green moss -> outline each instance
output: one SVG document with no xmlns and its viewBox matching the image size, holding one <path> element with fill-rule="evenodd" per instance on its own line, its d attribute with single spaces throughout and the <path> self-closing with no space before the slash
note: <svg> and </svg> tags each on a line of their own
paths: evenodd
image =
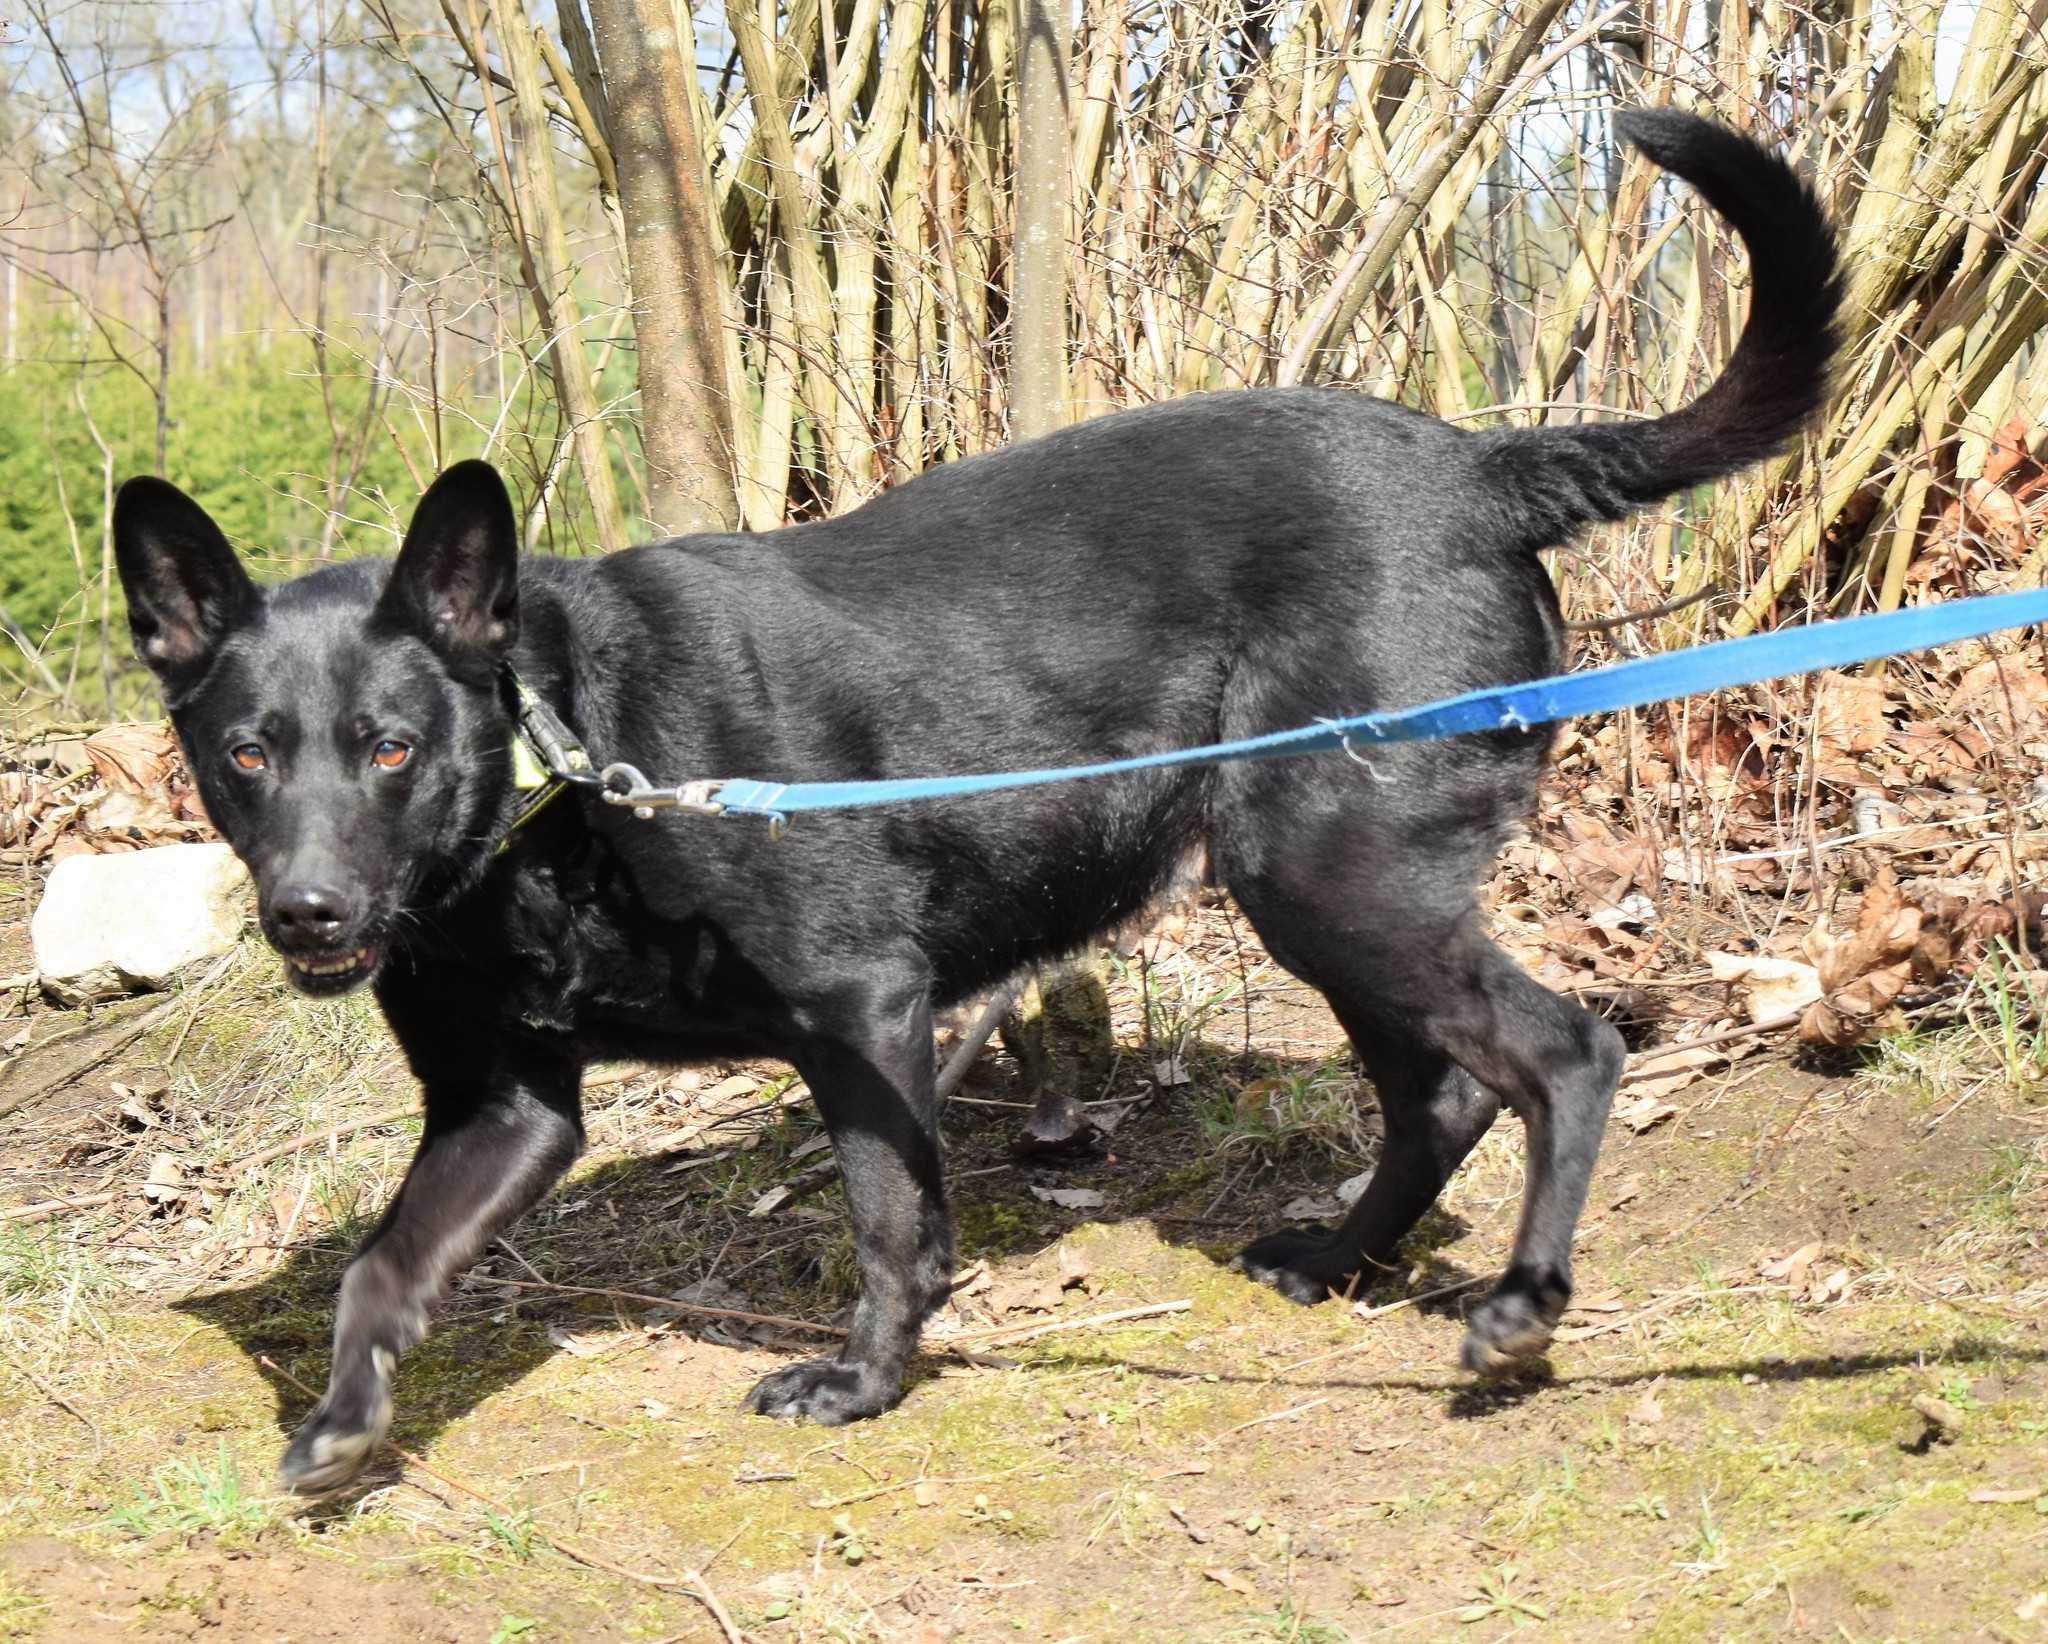
<svg viewBox="0 0 2048 1644">
<path fill-rule="evenodd" d="M 988 1200 L 961 1204 L 955 1207 L 956 1242 L 961 1257 L 972 1259 L 994 1259 L 1015 1253 L 1039 1243 L 1046 1217 L 1044 1207 L 1030 1201 Z"/>
</svg>

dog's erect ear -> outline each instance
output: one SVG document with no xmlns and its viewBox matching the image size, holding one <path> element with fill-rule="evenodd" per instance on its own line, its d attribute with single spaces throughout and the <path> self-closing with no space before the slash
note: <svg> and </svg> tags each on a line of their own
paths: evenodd
<svg viewBox="0 0 2048 1644">
<path fill-rule="evenodd" d="M 173 698 L 203 675 L 223 637 L 257 608 L 261 597 L 222 533 L 202 508 L 171 483 L 150 475 L 127 479 L 115 495 L 113 514 L 114 546 L 136 650 Z"/>
<path fill-rule="evenodd" d="M 508 493 L 494 469 L 483 461 L 458 462 L 435 479 L 416 508 L 397 561 L 380 602 L 380 612 L 425 639 L 460 676 L 485 676 L 503 661 L 518 636 L 517 523 Z"/>
</svg>

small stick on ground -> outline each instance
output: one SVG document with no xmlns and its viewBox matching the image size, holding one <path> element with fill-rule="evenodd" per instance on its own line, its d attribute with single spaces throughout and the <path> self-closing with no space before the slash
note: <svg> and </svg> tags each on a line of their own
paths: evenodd
<svg viewBox="0 0 2048 1644">
<path fill-rule="evenodd" d="M 493 1278 L 487 1282 L 521 1288 L 616 1299 L 654 1306 L 684 1314 L 768 1325 L 842 1338 L 848 1333 L 844 1328 L 778 1315 L 763 1314 L 683 1302 L 672 1298 L 608 1288 L 564 1284 L 551 1281 Z"/>
<path fill-rule="evenodd" d="M 704 1605 L 717 1622 L 728 1644 L 744 1644 L 744 1636 L 699 1570 L 687 1570 L 679 1577 L 660 1576 L 633 1570 L 610 1561 L 553 1532 L 545 1532 L 549 1544 L 577 1563 L 659 1590 L 684 1592 Z M 502 1516 L 511 1512 L 503 1503 L 477 1489 L 429 1466 L 420 1456 L 386 1438 L 381 1445 L 406 1464 L 452 1490 L 476 1500 Z M 259 1355 L 258 1363 L 310 1399 L 317 1400 L 318 1395 L 266 1355 Z"/>
<path fill-rule="evenodd" d="M 1355 1316 L 1361 1321 L 1374 1320 L 1411 1307 L 1460 1292 L 1487 1282 L 1484 1277 L 1473 1277 L 1360 1312 Z M 1377 1338 L 1363 1336 L 1341 1346 L 1284 1366 L 1274 1373 L 1274 1379 L 1300 1369 L 1355 1351 Z"/>
<path fill-rule="evenodd" d="M 1011 1346 L 1053 1333 L 1188 1311 L 1193 1306 L 1189 1299 L 1164 1302 L 1029 1327 L 992 1327 L 949 1338 L 939 1345 L 949 1349 L 970 1341 L 987 1341 L 1000 1338 L 1000 1345 Z"/>
<path fill-rule="evenodd" d="M 105 1454 L 105 1442 L 103 1434 L 97 1423 L 85 1412 L 61 1394 L 38 1374 L 17 1358 L 10 1356 L 6 1362 L 18 1373 L 33 1384 L 51 1403 L 75 1418 L 90 1431 L 95 1441 L 95 1463 Z"/>
<path fill-rule="evenodd" d="M 1011 982 L 997 992 L 974 1020 L 935 1080 L 935 1092 L 938 1100 L 943 1103 L 952 1096 L 1023 991 L 1025 981 L 1021 978 Z"/>
<path fill-rule="evenodd" d="M 1651 1047 L 1639 1054 L 1646 1063 L 1676 1052 L 1709 1047 L 1735 1040 L 1756 1036 L 1796 1025 L 1806 1012 L 1798 1010 L 1699 1037 Z M 1656 1071 L 1645 1066 L 1622 1074 L 1617 1082 L 1620 1087 L 1651 1079 L 1671 1077 L 1671 1070 Z"/>
<path fill-rule="evenodd" d="M 1326 1395 L 1279 1411 L 1256 1417 L 1235 1426 L 1218 1435 L 1212 1444 L 1254 1427 L 1290 1419 L 1315 1408 L 1332 1402 L 1336 1395 Z"/>
<path fill-rule="evenodd" d="M 48 1219 L 69 1210 L 81 1210 L 95 1208 L 112 1202 L 122 1195 L 117 1191 L 104 1191 L 50 1200 L 0 1211 L 0 1222 L 26 1222 Z"/>
<path fill-rule="evenodd" d="M 1024 1463 L 1000 1472 L 980 1475 L 938 1476 L 922 1475 L 835 1497 L 818 1498 L 809 1503 L 810 1507 L 820 1510 L 836 1509 L 921 1485 L 944 1486 L 959 1486 L 997 1481 L 1019 1471 Z"/>
<path fill-rule="evenodd" d="M 1774 1283 L 1715 1288 L 1696 1288 L 1678 1291 L 1656 1299 L 1633 1312 L 1592 1325 L 1561 1328 L 1552 1339 L 1561 1343 L 1581 1342 L 1616 1332 L 1658 1316 L 1684 1303 L 1727 1296 L 1790 1292 L 1789 1285 Z"/>
<path fill-rule="evenodd" d="M 227 1167 L 227 1174 L 240 1176 L 282 1157 L 332 1142 L 357 1131 L 395 1124 L 420 1115 L 420 1107 L 415 1103 L 336 1125 L 323 1132 L 298 1138 L 253 1153 Z"/>
</svg>

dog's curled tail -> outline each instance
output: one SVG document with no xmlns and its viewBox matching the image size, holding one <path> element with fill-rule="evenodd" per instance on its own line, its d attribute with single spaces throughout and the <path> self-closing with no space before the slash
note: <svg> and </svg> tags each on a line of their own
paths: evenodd
<svg viewBox="0 0 2048 1644">
<path fill-rule="evenodd" d="M 1728 367 L 1704 394 L 1680 410 L 1653 421 L 1492 430 L 1480 436 L 1490 492 L 1507 513 L 1517 539 L 1531 549 L 1560 545 L 1590 522 L 1619 520 L 1661 498 L 1732 473 L 1783 450 L 1825 401 L 1837 342 L 1836 319 L 1844 291 L 1834 234 L 1817 199 L 1786 163 L 1761 145 L 1723 126 L 1667 108 L 1626 112 L 1615 117 L 1619 134 L 1663 168 L 1690 182 L 1743 239 L 1753 272 L 1750 314 Z"/>
</svg>

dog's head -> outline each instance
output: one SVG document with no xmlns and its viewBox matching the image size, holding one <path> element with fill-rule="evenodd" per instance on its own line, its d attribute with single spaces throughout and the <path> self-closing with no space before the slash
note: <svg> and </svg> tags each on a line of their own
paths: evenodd
<svg viewBox="0 0 2048 1644">
<path fill-rule="evenodd" d="M 137 652 L 155 674 L 210 816 L 254 874 L 263 930 L 303 992 L 339 994 L 370 979 L 388 952 L 398 924 L 424 888 L 486 855 L 491 821 L 505 802 L 508 726 L 498 675 L 518 635 L 517 526 L 504 486 L 488 464 L 468 461 L 446 471 L 419 502 L 395 564 L 350 561 L 265 591 L 254 585 L 208 514 L 171 484 L 145 476 L 126 481 L 114 501 L 114 542 Z"/>
</svg>

